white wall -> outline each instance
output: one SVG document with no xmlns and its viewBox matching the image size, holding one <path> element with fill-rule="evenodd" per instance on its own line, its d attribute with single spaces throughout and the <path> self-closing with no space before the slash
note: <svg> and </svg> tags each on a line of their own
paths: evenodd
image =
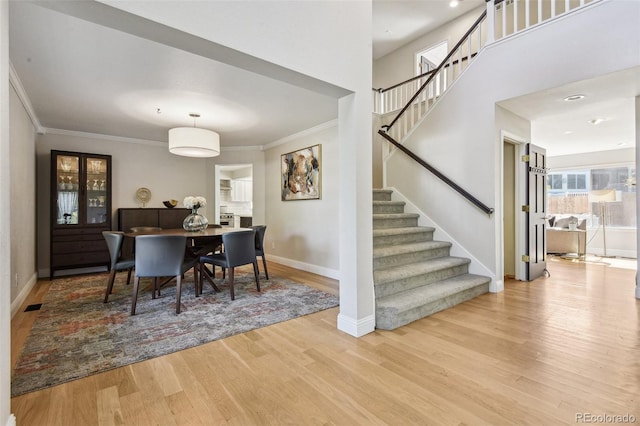
<svg viewBox="0 0 640 426">
<path fill-rule="evenodd" d="M 265 244 L 268 258 L 294 267 L 334 278 L 339 278 L 339 176 L 338 167 L 339 153 L 338 130 L 337 122 L 333 122 L 329 127 L 324 126 L 313 132 L 287 138 L 287 142 L 270 148 L 266 152 L 266 171 L 264 185 L 267 232 L 265 236 Z M 281 155 L 321 143 L 321 200 L 312 200 L 281 201 Z"/>
<path fill-rule="evenodd" d="M 11 145 L 10 150 L 11 162 L 10 166 L 11 174 L 11 199 L 9 208 L 13 213 L 11 223 L 11 288 L 12 314 L 14 314 L 26 297 L 37 280 L 35 254 L 36 230 L 36 199 L 35 190 L 36 186 L 35 140 L 35 129 L 20 99 L 12 87 L 10 93 L 10 135 Z"/>
<path fill-rule="evenodd" d="M 636 24 L 640 10 L 640 2 L 602 2 L 558 20 L 540 26 L 521 35 L 487 47 L 441 99 L 436 107 L 404 144 L 486 204 L 494 208 L 501 198 L 500 174 L 502 165 L 499 161 L 502 141 L 497 135 L 501 129 L 496 129 L 496 102 L 506 99 L 629 68 L 640 64 L 640 27 Z M 453 191 L 447 188 L 400 153 L 394 153 L 387 164 L 387 185 L 397 188 L 495 273 L 502 273 L 501 244 L 500 231 L 502 218 L 499 213 L 489 218 Z M 594 62 L 593 57 L 603 58 Z"/>
<path fill-rule="evenodd" d="M 0 3 L 0 424 L 11 425 L 10 406 L 10 318 L 10 304 L 11 298 L 10 285 L 11 255 L 10 223 L 11 213 L 9 208 L 10 204 L 10 136 L 9 132 L 10 124 L 9 58 L 8 49 L 8 2 L 4 1 Z"/>
</svg>

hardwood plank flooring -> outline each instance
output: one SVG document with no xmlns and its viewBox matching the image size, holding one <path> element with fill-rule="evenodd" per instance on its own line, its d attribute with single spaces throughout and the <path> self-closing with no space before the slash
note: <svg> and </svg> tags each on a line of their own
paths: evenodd
<svg viewBox="0 0 640 426">
<path fill-rule="evenodd" d="M 638 326 L 640 302 L 634 298 L 635 269 L 616 268 L 603 263 L 574 262 L 551 257 L 548 266 L 552 276 L 529 282 L 507 281 L 503 293 L 485 295 L 393 331 L 377 331 L 357 339 L 335 329 L 339 308 L 335 308 L 14 398 L 10 401 L 19 425 L 316 425 L 448 425 L 452 424 L 495 425 L 548 425 L 575 424 L 581 412 L 596 415 L 631 415 L 640 423 L 640 331 Z M 301 282 L 338 295 L 338 282 L 269 262 L 269 274 Z M 38 312 L 36 311 L 18 313 L 12 321 L 12 369 Z M 40 303 L 49 288 L 49 281 L 40 281 L 24 304 Z"/>
</svg>

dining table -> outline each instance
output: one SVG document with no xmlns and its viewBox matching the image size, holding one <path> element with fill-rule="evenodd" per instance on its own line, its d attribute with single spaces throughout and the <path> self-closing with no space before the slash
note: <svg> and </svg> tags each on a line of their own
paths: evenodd
<svg viewBox="0 0 640 426">
<path fill-rule="evenodd" d="M 123 235 L 127 237 L 134 238 L 143 235 L 179 235 L 187 238 L 187 244 L 188 248 L 194 246 L 196 242 L 200 243 L 204 242 L 208 245 L 216 243 L 222 243 L 222 235 L 233 232 L 246 231 L 251 229 L 249 228 L 236 228 L 214 227 L 208 227 L 201 231 L 187 231 L 182 228 L 161 229 L 153 230 L 147 230 L 136 232 L 127 232 Z"/>
</svg>

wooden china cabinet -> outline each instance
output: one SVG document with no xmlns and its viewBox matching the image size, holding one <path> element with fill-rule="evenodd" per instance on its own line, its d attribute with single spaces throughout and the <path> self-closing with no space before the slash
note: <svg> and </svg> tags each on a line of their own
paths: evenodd
<svg viewBox="0 0 640 426">
<path fill-rule="evenodd" d="M 51 155 L 51 201 L 50 276 L 52 280 L 56 271 L 70 269 L 100 266 L 110 266 L 110 255 L 101 231 L 111 230 L 111 155 L 103 155 L 52 150 Z"/>
</svg>

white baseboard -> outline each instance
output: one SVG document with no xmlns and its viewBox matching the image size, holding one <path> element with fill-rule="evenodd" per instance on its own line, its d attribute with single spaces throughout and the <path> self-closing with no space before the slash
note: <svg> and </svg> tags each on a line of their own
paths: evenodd
<svg viewBox="0 0 640 426">
<path fill-rule="evenodd" d="M 489 292 L 493 293 L 498 293 L 504 291 L 504 281 L 502 280 L 492 280 L 490 284 Z"/>
<path fill-rule="evenodd" d="M 267 255 L 267 260 L 287 266 L 309 272 L 319 275 L 339 280 L 340 278 L 340 272 L 336 270 L 302 262 L 286 258 L 271 255 Z"/>
<path fill-rule="evenodd" d="M 26 299 L 37 282 L 38 277 L 36 272 L 31 277 L 27 283 L 22 289 L 15 299 L 11 303 L 11 317 L 13 318 L 20 308 L 22 304 Z"/>
<path fill-rule="evenodd" d="M 340 312 L 337 319 L 337 327 L 338 329 L 355 337 L 360 337 L 372 332 L 375 330 L 375 315 L 371 315 L 362 319 L 358 320 L 346 316 Z"/>
<path fill-rule="evenodd" d="M 16 426 L 16 419 L 14 415 L 12 414 L 10 414 L 6 424 L 6 426 Z"/>
</svg>

